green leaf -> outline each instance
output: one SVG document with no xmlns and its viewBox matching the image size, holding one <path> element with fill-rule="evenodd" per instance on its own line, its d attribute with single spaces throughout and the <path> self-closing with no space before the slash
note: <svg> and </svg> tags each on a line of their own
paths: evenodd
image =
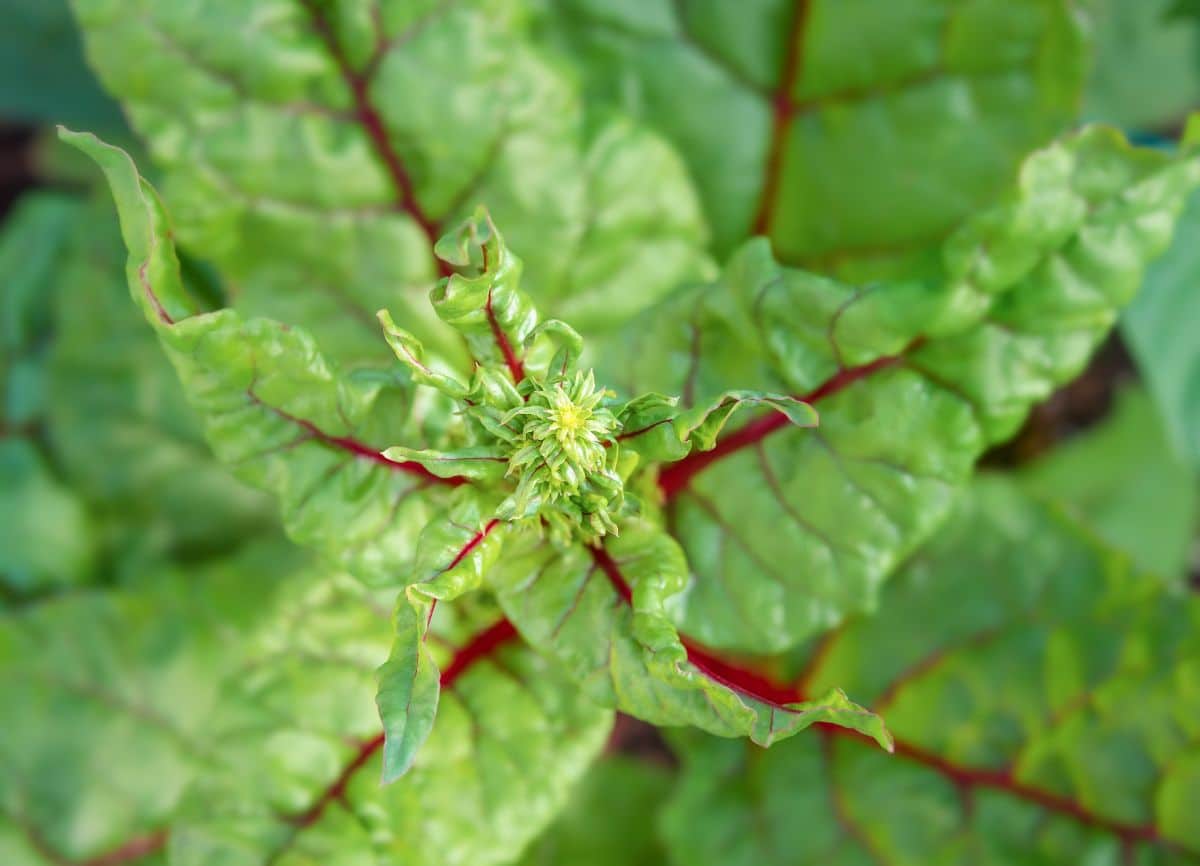
<svg viewBox="0 0 1200 866">
<path fill-rule="evenodd" d="M 164 566 L 141 576 L 138 592 L 89 590 L 22 609 L 0 620 L 0 768 L 0 851 L 13 866 L 58 866 L 63 863 L 142 863 L 137 853 L 153 854 L 164 846 L 164 832 L 183 790 L 198 767 L 213 759 L 209 725 L 220 680 L 241 663 L 245 637 L 270 604 L 276 576 L 290 575 L 299 565 L 295 550 L 282 543 L 263 543 L 232 557 L 189 571 Z"/>
<path fill-rule="evenodd" d="M 654 817 L 659 806 L 669 796 L 671 777 L 665 768 L 615 754 L 597 762 L 575 791 L 562 815 L 530 848 L 519 862 L 523 866 L 660 866 L 665 860 L 665 854 L 656 837 Z"/>
<path fill-rule="evenodd" d="M 425 639 L 438 601 L 451 601 L 478 588 L 499 555 L 508 528 L 490 515 L 494 512 L 472 490 L 460 491 L 445 513 L 436 517 L 422 532 L 417 548 L 413 575 L 402 582 L 409 585 L 401 595 L 394 618 L 395 636 L 388 659 L 379 670 L 379 688 L 376 700 L 384 727 L 383 778 L 385 783 L 394 781 L 409 770 L 418 750 L 432 731 L 439 698 L 440 669 Z"/>
<path fill-rule="evenodd" d="M 0 32 L 0 115 L 7 121 L 18 120 L 33 123 L 73 123 L 116 131 L 124 127 L 119 108 L 101 89 L 84 61 L 82 47 L 71 17 L 67 0 L 6 0 L 4 28 Z"/>
<path fill-rule="evenodd" d="M 693 444 L 694 450 L 707 451 L 714 449 L 718 437 L 733 414 L 744 408 L 768 408 L 780 414 L 795 427 L 818 427 L 818 417 L 816 411 L 809 405 L 794 397 L 741 390 L 736 390 L 723 393 L 701 405 L 682 413 L 674 424 L 682 442 Z"/>
<path fill-rule="evenodd" d="M 532 645 L 564 666 L 591 699 L 657 725 L 691 725 L 725 737 L 748 736 L 763 747 L 823 721 L 844 725 L 872 736 L 886 749 L 891 740 L 880 719 L 852 703 L 837 688 L 812 701 L 782 690 L 763 691 L 755 674 L 746 674 L 694 644 L 685 644 L 666 615 L 666 601 L 680 592 L 688 576 L 682 552 L 667 534 L 647 523 L 629 522 L 601 549 L 578 545 L 564 550 L 530 533 L 510 540 L 504 555 L 488 577 L 507 616 Z"/>
<path fill-rule="evenodd" d="M 395 462 L 381 455 L 384 440 L 399 435 L 416 444 L 426 440 L 425 420 L 410 386 L 389 373 L 341 374 L 327 363 L 307 333 L 264 319 L 247 320 L 231 309 L 202 314 L 184 288 L 161 202 L 124 153 L 91 136 L 65 132 L 63 136 L 98 161 L 113 187 L 130 256 L 127 271 L 130 289 L 174 365 L 189 401 L 202 418 L 211 447 L 243 480 L 274 493 L 280 502 L 285 528 L 295 541 L 314 547 L 367 581 L 390 584 L 409 570 L 413 545 L 441 491 L 453 488 L 416 464 Z"/>
<path fill-rule="evenodd" d="M 660 141 L 617 120 L 590 134 L 567 76 L 524 46 L 522 3 L 506 0 L 442 3 L 383 0 L 374 13 L 351 2 L 206 0 L 183 8 L 174 0 L 74 0 L 91 59 L 107 87 L 120 98 L 160 166 L 182 244 L 210 256 L 241 289 L 238 306 L 245 314 L 264 314 L 310 329 L 333 358 L 343 361 L 384 361 L 372 315 L 383 306 L 398 312 L 405 327 L 431 346 L 452 354 L 459 347 L 430 314 L 424 297 L 439 272 L 431 247 L 442 232 L 485 203 L 525 255 L 530 281 L 550 309 L 557 298 L 580 304 L 574 312 L 605 307 L 595 322 L 614 326 L 613 311 L 640 311 L 680 282 L 707 273 L 704 223 L 683 166 Z M 629 188 L 656 190 L 634 205 L 621 196 Z M 655 243 L 640 246 L 648 227 Z"/>
<path fill-rule="evenodd" d="M 102 207 L 90 206 L 81 212 L 66 247 L 59 254 L 53 280 L 55 338 L 49 350 L 47 381 L 47 431 L 55 456 L 69 480 L 114 529 L 114 545 L 152 540 L 166 551 L 196 554 L 225 549 L 276 524 L 270 499 L 244 486 L 211 456 L 198 419 L 187 404 L 175 374 L 153 334 L 130 305 L 124 271 L 124 252 L 111 204 L 106 199 Z"/>
<path fill-rule="evenodd" d="M 671 609 L 676 626 L 705 645 L 775 652 L 834 625 L 849 612 L 873 608 L 880 583 L 941 522 L 981 451 L 1013 434 L 1032 405 L 1077 374 L 1139 285 L 1145 263 L 1165 248 L 1183 200 L 1200 181 L 1200 159 L 1131 148 L 1111 130 L 1092 128 L 1032 155 L 1023 167 L 1019 186 L 1005 202 L 967 221 L 944 246 L 942 275 L 938 281 L 847 285 L 775 264 L 764 241 L 751 242 L 732 260 L 721 283 L 683 291 L 629 329 L 633 336 L 600 375 L 640 391 L 679 393 L 695 406 L 734 387 L 792 394 L 819 409 L 822 424 L 814 430 L 794 430 L 779 413 L 756 418 L 721 437 L 714 449 L 663 467 L 658 482 L 673 533 L 684 547 L 694 576 L 685 598 Z"/>
<path fill-rule="evenodd" d="M 50 193 L 33 193 L 19 199 L 0 230 L 0 272 L 5 276 L 0 291 L 0 385 L 3 389 L 3 401 L 0 405 L 0 429 L 7 431 L 31 427 L 39 419 L 44 407 L 44 358 L 52 317 L 51 301 L 57 262 L 68 239 L 79 209 L 78 203 L 64 196 Z"/>
<path fill-rule="evenodd" d="M 92 520 L 77 495 L 54 478 L 34 446 L 25 439 L 0 439 L 0 588 L 19 597 L 45 589 L 79 584 L 90 579 L 95 556 L 96 540 Z"/>
<path fill-rule="evenodd" d="M 1101 426 L 1067 442 L 1021 471 L 1024 485 L 1042 497 L 1062 503 L 1111 547 L 1129 555 L 1140 569 L 1174 581 L 1187 576 L 1194 534 L 1200 517 L 1200 485 L 1193 470 L 1173 453 L 1155 406 L 1145 391 L 1131 388 L 1119 393 L 1111 417 Z"/>
<path fill-rule="evenodd" d="M 1195 299 L 1200 277 L 1200 194 L 1193 194 L 1181 219 L 1176 239 L 1165 255 L 1148 270 L 1143 288 L 1122 319 L 1122 331 L 1167 425 L 1174 449 L 1196 468 L 1200 470 L 1200 350 L 1195 335 L 1200 326 L 1200 306 Z"/>
<path fill-rule="evenodd" d="M 248 675 L 231 681 L 221 712 L 209 719 L 221 752 L 191 790 L 171 834 L 171 861 L 174 866 L 221 866 L 388 863 L 482 866 L 510 861 L 558 813 L 570 789 L 600 749 L 611 724 L 611 714 L 587 703 L 552 667 L 512 639 L 486 646 L 483 639 L 494 632 L 465 620 L 436 623 L 443 692 L 436 727 L 408 774 L 389 786 L 380 786 L 382 736 L 373 704 L 374 669 L 386 655 L 392 629 L 356 580 L 328 580 L 288 586 L 290 602 L 248 658 Z"/>
<path fill-rule="evenodd" d="M 1136 129 L 1162 130 L 1172 126 L 1200 103 L 1200 32 L 1195 21 L 1169 15 L 1172 0 L 1103 0 L 1095 5 L 1097 61 L 1091 75 L 1084 102 L 1084 117 Z"/>
<path fill-rule="evenodd" d="M 1010 483 L 980 483 L 942 535 L 887 587 L 880 616 L 855 620 L 827 637 L 807 664 L 807 688 L 838 682 L 862 696 L 887 717 L 897 743 L 892 757 L 833 727 L 762 754 L 741 744 L 697 738 L 684 744 L 685 773 L 662 823 L 675 864 L 902 863 L 1192 863 L 1200 861 L 1200 830 L 1195 821 L 1195 793 L 1200 782 L 1200 688 L 1200 600 L 1139 574 L 1056 511 L 1026 499 Z"/>
<path fill-rule="evenodd" d="M 788 263 L 843 273 L 890 272 L 934 246 L 962 219 L 989 201 L 1010 182 L 1020 158 L 1073 121 L 1086 72 L 1086 16 L 1069 0 L 962 0 L 933 4 L 917 0 L 879 4 L 823 0 L 757 0 L 749 5 L 661 0 L 616 4 L 603 0 L 545 3 L 544 38 L 584 67 L 592 97 L 641 116 L 671 139 L 684 155 L 702 195 L 719 251 L 728 252 L 750 234 L 769 234 L 779 257 Z"/>
</svg>

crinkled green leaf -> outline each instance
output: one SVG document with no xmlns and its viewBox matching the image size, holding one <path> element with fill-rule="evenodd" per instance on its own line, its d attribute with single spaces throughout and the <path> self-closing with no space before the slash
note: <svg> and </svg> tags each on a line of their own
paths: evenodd
<svg viewBox="0 0 1200 866">
<path fill-rule="evenodd" d="M 1165 255 L 1149 268 L 1142 290 L 1122 319 L 1122 332 L 1136 358 L 1151 394 L 1164 415 L 1174 448 L 1196 468 L 1200 468 L 1200 342 L 1196 337 L 1200 324 L 1200 194 L 1192 195 L 1182 217 L 1176 239 Z"/>
<path fill-rule="evenodd" d="M 1132 388 L 1119 393 L 1111 416 L 1103 425 L 1061 445 L 1020 471 L 1024 485 L 1044 498 L 1060 502 L 1116 550 L 1126 552 L 1141 569 L 1175 581 L 1187 575 L 1196 528 L 1200 520 L 1200 484 L 1195 473 L 1172 450 L 1155 404 L 1144 391 Z"/>
<path fill-rule="evenodd" d="M 630 522 L 601 549 L 580 545 L 563 549 L 533 535 L 512 539 L 489 578 L 508 617 L 530 643 L 559 662 L 594 700 L 658 725 L 691 725 L 725 737 L 748 736 L 764 747 L 823 721 L 847 726 L 875 737 L 884 748 L 890 747 L 890 738 L 880 719 L 852 703 L 836 688 L 817 700 L 807 700 L 777 691 L 761 692 L 755 677 L 737 678 L 723 662 L 696 645 L 685 645 L 666 615 L 665 604 L 687 581 L 687 565 L 677 544 L 662 531 L 647 523 Z"/>
<path fill-rule="evenodd" d="M 543 30 L 584 68 L 594 97 L 636 113 L 669 136 L 684 155 L 703 197 L 719 250 L 728 251 L 751 233 L 769 234 L 780 257 L 790 263 L 843 272 L 896 270 L 896 262 L 928 248 L 1009 184 L 1021 157 L 1072 122 L 1086 73 L 1086 17 L 1079 5 L 1068 0 L 896 0 L 885 5 L 837 0 L 758 0 L 752 3 L 572 0 L 547 4 Z"/>
<path fill-rule="evenodd" d="M 408 585 L 401 595 L 394 618 L 395 636 L 389 657 L 379 671 L 379 687 L 376 699 L 384 728 L 383 775 L 385 783 L 393 781 L 408 771 L 419 749 L 432 730 L 438 705 L 440 669 L 427 642 L 427 631 L 438 601 L 451 601 L 478 588 L 500 554 L 507 527 L 496 520 L 479 496 L 469 490 L 460 492 L 444 514 L 437 515 L 421 534 L 412 573 L 401 582 Z"/>
<path fill-rule="evenodd" d="M 388 460 L 379 452 L 396 435 L 418 444 L 426 438 L 425 415 L 410 386 L 389 373 L 365 371 L 345 376 L 325 361 L 309 334 L 266 319 L 245 319 L 232 309 L 202 314 L 184 289 L 161 202 L 124 153 L 88 135 L 63 134 L 99 162 L 113 187 L 130 256 L 127 271 L 131 290 L 175 367 L 188 399 L 204 421 L 207 438 L 220 459 L 233 467 L 240 478 L 272 492 L 279 499 L 285 527 L 293 539 L 318 549 L 366 580 L 389 584 L 408 569 L 416 536 L 428 520 L 438 490 L 451 488 L 416 465 Z"/>
<path fill-rule="evenodd" d="M 21 596 L 45 589 L 82 583 L 90 578 L 95 556 L 96 541 L 93 523 L 80 498 L 53 476 L 33 445 L 25 439 L 0 438 L 0 589 Z"/>
<path fill-rule="evenodd" d="M 663 822 L 675 864 L 908 863 L 998 864 L 1134 863 L 1200 863 L 1200 833 L 1195 808 L 1200 772 L 1200 600 L 1138 573 L 1056 512 L 1023 498 L 1011 485 L 993 481 L 979 485 L 944 533 L 888 586 L 880 615 L 852 621 L 824 641 L 805 678 L 810 689 L 834 682 L 851 689 L 886 716 L 897 741 L 892 757 L 833 727 L 764 753 L 737 744 L 697 738 L 683 749 L 687 770 Z"/>
<path fill-rule="evenodd" d="M 1090 78 L 1083 107 L 1085 117 L 1136 129 L 1162 130 L 1170 127 L 1200 103 L 1200 31 L 1195 20 L 1169 15 L 1173 0 L 1100 0 L 1096 5 L 1096 62 Z"/>
<path fill-rule="evenodd" d="M 715 447 L 718 437 L 733 414 L 744 408 L 764 408 L 771 409 L 782 415 L 793 425 L 799 427 L 817 427 L 818 415 L 811 406 L 796 398 L 753 391 L 736 390 L 723 393 L 701 405 L 681 413 L 675 424 L 681 440 L 692 443 L 695 450 L 707 451 Z"/>
<path fill-rule="evenodd" d="M 671 790 L 671 777 L 666 768 L 614 754 L 597 762 L 574 792 L 566 808 L 555 823 L 531 846 L 519 866 L 660 866 L 666 858 L 655 832 L 657 810 Z"/>
<path fill-rule="evenodd" d="M 467 621 L 443 624 L 435 650 L 445 671 L 437 724 L 407 775 L 389 786 L 380 785 L 382 739 L 373 703 L 374 669 L 386 655 L 392 632 L 385 612 L 376 611 L 356 580 L 335 580 L 289 586 L 290 602 L 247 660 L 246 674 L 231 681 L 221 712 L 209 720 L 221 751 L 191 790 L 170 837 L 172 866 L 221 866 L 390 863 L 480 866 L 511 861 L 563 806 L 569 789 L 602 746 L 612 715 L 589 704 L 552 667 L 515 641 L 484 646 Z"/>
<path fill-rule="evenodd" d="M 1138 286 L 1146 262 L 1165 248 L 1184 198 L 1200 181 L 1200 159 L 1131 148 L 1112 130 L 1092 128 L 1036 153 L 1025 162 L 1018 188 L 1006 202 L 969 220 L 945 245 L 940 280 L 851 286 L 775 264 L 764 242 L 752 242 L 732 260 L 721 283 L 684 291 L 630 329 L 634 335 L 625 351 L 608 355 L 620 369 L 600 374 L 640 390 L 689 395 L 696 404 L 732 388 L 752 387 L 795 395 L 819 410 L 822 422 L 815 430 L 795 430 L 778 414 L 757 418 L 726 434 L 713 449 L 665 467 L 658 476 L 669 523 L 686 552 L 695 577 L 672 611 L 683 632 L 707 644 L 761 652 L 779 650 L 837 623 L 847 612 L 871 608 L 882 579 L 939 524 L 981 451 L 1015 432 L 1031 405 L 1077 374 Z"/>
<path fill-rule="evenodd" d="M 239 308 L 309 328 L 336 360 L 385 360 L 372 317 L 381 306 L 397 311 L 406 327 L 434 347 L 454 349 L 429 312 L 425 297 L 438 272 L 431 246 L 441 233 L 485 202 L 526 258 L 530 280 L 545 300 L 560 299 L 595 309 L 619 297 L 595 322 L 619 325 L 612 312 L 641 310 L 680 281 L 706 272 L 703 219 L 681 163 L 660 141 L 619 121 L 585 131 L 576 93 L 564 74 L 523 45 L 523 3 L 507 0 L 444 3 L 383 0 L 373 9 L 349 0 L 208 1 L 181 5 L 174 0 L 74 0 L 91 59 L 108 88 L 120 98 L 165 174 L 164 194 L 176 215 L 180 240 L 216 261 L 241 290 Z M 621 194 L 630 187 L 655 190 L 634 205 Z"/>
<path fill-rule="evenodd" d="M 0 620 L 0 848 L 6 866 L 59 866 L 64 863 L 143 863 L 137 852 L 153 853 L 164 847 L 163 831 L 195 769 L 213 760 L 210 719 L 220 679 L 240 663 L 244 637 L 267 608 L 277 580 L 299 566 L 295 550 L 282 543 L 264 543 L 232 557 L 189 571 L 163 566 L 140 579 L 138 592 L 89 590 L 25 608 Z"/>
<path fill-rule="evenodd" d="M 154 336 L 130 304 L 124 272 L 125 255 L 109 201 L 83 209 L 53 274 L 55 339 L 49 351 L 47 386 L 47 431 L 56 456 L 71 484 L 104 513 L 105 521 L 118 523 L 116 545 L 135 536 L 140 544 L 150 540 L 168 550 L 208 552 L 225 548 L 274 525 L 273 507 L 268 498 L 244 486 L 212 457 L 201 428 Z"/>
</svg>

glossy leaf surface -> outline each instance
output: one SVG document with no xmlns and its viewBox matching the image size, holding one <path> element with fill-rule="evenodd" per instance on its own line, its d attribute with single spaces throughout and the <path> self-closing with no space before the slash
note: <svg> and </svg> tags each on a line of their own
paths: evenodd
<svg viewBox="0 0 1200 866">
<path fill-rule="evenodd" d="M 942 535 L 887 587 L 882 615 L 853 621 L 822 643 L 802 680 L 808 689 L 833 681 L 853 688 L 888 718 L 897 740 L 893 757 L 831 727 L 823 737 L 800 737 L 765 754 L 736 743 L 696 739 L 684 748 L 687 771 L 664 820 L 674 862 L 682 864 L 869 863 L 1108 863 L 1179 864 L 1200 862 L 1194 805 L 1200 770 L 1197 742 L 1197 664 L 1200 659 L 1200 606 L 1194 596 L 1175 594 L 1104 549 L 1062 515 L 1024 499 L 1012 486 L 995 481 L 980 484 Z"/>
<path fill-rule="evenodd" d="M 509 0 L 445 3 L 386 0 L 373 9 L 359 2 L 210 0 L 182 5 L 172 0 L 75 0 L 91 59 L 108 88 L 119 97 L 165 173 L 165 188 L 182 242 L 216 261 L 241 290 L 238 307 L 248 314 L 266 315 L 310 329 L 333 359 L 382 362 L 388 357 L 376 338 L 374 311 L 388 306 L 427 343 L 453 353 L 457 346 L 430 315 L 424 297 L 440 272 L 431 249 L 438 236 L 483 202 L 509 231 L 544 302 L 563 299 L 578 313 L 595 312 L 595 324 L 611 325 L 709 267 L 700 248 L 706 233 L 682 164 L 661 142 L 621 121 L 585 130 L 577 95 L 564 74 L 523 46 L 523 4 Z M 631 188 L 654 191 L 633 201 L 623 194 Z"/>
<path fill-rule="evenodd" d="M 849 700 L 837 687 L 809 700 L 778 690 L 762 690 L 760 682 L 694 644 L 686 643 L 666 617 L 665 606 L 687 579 L 686 565 L 679 547 L 664 532 L 644 523 L 629 522 L 602 549 L 578 545 L 564 550 L 530 534 L 513 540 L 489 578 L 508 617 L 532 645 L 551 656 L 568 671 L 592 700 L 662 726 L 690 725 L 725 737 L 750 737 L 762 747 L 805 730 L 818 722 L 832 722 L 873 737 L 883 749 L 890 749 L 891 740 L 882 720 Z"/>
<path fill-rule="evenodd" d="M 292 585 L 278 619 L 248 656 L 245 675 L 230 683 L 222 713 L 212 721 L 222 755 L 191 789 L 171 838 L 173 866 L 224 866 L 322 864 L 484 864 L 510 861 L 549 822 L 604 741 L 612 715 L 586 702 L 557 672 L 514 640 L 485 644 L 489 630 L 460 620 L 442 624 L 436 650 L 444 666 L 437 726 L 407 775 L 391 785 L 381 785 L 383 737 L 374 706 L 375 668 L 386 656 L 392 633 L 386 612 L 352 579 L 335 579 Z"/>
<path fill-rule="evenodd" d="M 546 38 L 585 68 L 594 98 L 640 114 L 679 147 L 703 196 L 718 248 L 725 255 L 750 234 L 767 234 L 782 261 L 815 269 L 858 274 L 904 271 L 974 209 L 989 202 L 1010 183 L 1021 157 L 1063 129 L 1072 119 L 1085 76 L 1087 20 L 1078 5 L 1064 0 L 989 0 L 985 2 L 906 0 L 886 5 L 840 0 L 762 0 L 739 5 L 697 0 L 612 3 L 607 0 L 570 0 L 547 5 Z"/>
<path fill-rule="evenodd" d="M 391 584 L 411 560 L 413 543 L 430 514 L 428 487 L 445 485 L 415 465 L 383 458 L 381 438 L 409 430 L 411 441 L 422 441 L 422 417 L 408 384 L 389 373 L 341 374 L 327 363 L 308 334 L 267 319 L 245 319 L 232 309 L 203 314 L 182 283 L 177 257 L 169 240 L 166 216 L 153 189 L 141 179 L 128 156 L 90 136 L 63 133 L 102 165 L 114 189 L 130 259 L 127 269 L 131 292 L 172 360 L 189 401 L 203 419 L 208 439 L 217 455 L 247 481 L 277 496 L 288 534 L 353 569 L 364 580 Z"/>
<path fill-rule="evenodd" d="M 732 260 L 721 283 L 683 291 L 642 321 L 610 377 L 634 389 L 682 394 L 686 405 L 736 386 L 794 394 L 817 407 L 821 424 L 814 430 L 793 430 L 779 415 L 763 416 L 726 433 L 713 450 L 669 465 L 658 475 L 670 527 L 685 549 L 694 577 L 672 614 L 684 632 L 707 644 L 761 652 L 779 650 L 835 624 L 848 612 L 872 607 L 880 581 L 941 521 L 980 452 L 1014 433 L 1031 406 L 1078 373 L 1138 287 L 1146 262 L 1164 249 L 1188 191 L 1200 183 L 1200 159 L 1131 148 L 1111 131 L 1094 127 L 1029 157 L 1019 185 L 1007 202 L 972 218 L 945 244 L 940 280 L 853 286 L 776 265 L 763 242 L 751 242 Z"/>
</svg>

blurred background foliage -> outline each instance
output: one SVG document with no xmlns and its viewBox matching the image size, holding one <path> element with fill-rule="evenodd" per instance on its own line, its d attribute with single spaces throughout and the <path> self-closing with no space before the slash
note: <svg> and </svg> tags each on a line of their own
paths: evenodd
<svg viewBox="0 0 1200 866">
<path fill-rule="evenodd" d="M 125 294 L 124 255 L 107 191 L 95 189 L 96 174 L 50 135 L 54 123 L 86 127 L 135 150 L 136 140 L 88 68 L 65 0 L 4 0 L 0 5 L 0 459 L 0 606 L 11 616 L 31 616 L 45 602 L 92 587 L 115 598 L 124 585 L 175 584 L 215 571 L 231 555 L 264 557 L 260 546 L 276 532 L 277 519 L 262 495 L 239 484 L 212 458 L 166 360 Z M 1083 377 L 1037 409 L 1016 440 L 992 453 L 985 463 L 995 470 L 1013 470 L 1020 486 L 1077 518 L 1099 538 L 1164 580 L 1200 588 L 1197 557 L 1200 489 L 1200 194 L 1191 201 L 1172 248 L 1154 266 L 1116 333 Z M 706 787 L 699 763 L 741 759 L 720 754 L 691 757 L 686 742 L 668 750 L 656 737 L 626 720 L 618 727 L 606 758 L 594 769 L 554 828 L 526 855 L 525 864 L 662 863 L 661 833 L 676 835 L 692 801 L 729 794 Z M 1200 4 L 1186 0 L 1096 0 L 1096 53 L 1083 106 L 1083 120 L 1114 123 L 1142 142 L 1168 147 L 1188 111 L 1200 105 Z M 222 304 L 222 288 L 204 262 L 187 260 L 184 274 L 214 308 Z M 802 773 L 815 742 L 802 737 L 770 753 Z M 800 822 L 805 803 L 786 803 L 759 820 Z M 682 771 L 686 787 L 658 826 L 654 817 Z M 726 813 L 731 834 L 746 820 L 733 804 Z M 761 851 L 746 863 L 777 862 Z M 0 830 L 0 864 L 5 860 L 5 834 Z M 763 786 L 784 784 L 764 776 Z"/>
</svg>

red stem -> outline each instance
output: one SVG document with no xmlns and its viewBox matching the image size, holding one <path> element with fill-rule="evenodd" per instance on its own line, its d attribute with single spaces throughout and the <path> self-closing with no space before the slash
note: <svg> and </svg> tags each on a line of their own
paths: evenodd
<svg viewBox="0 0 1200 866">
<path fill-rule="evenodd" d="M 1107 818 L 1090 811 L 1077 801 L 1016 780 L 1010 770 L 994 770 L 964 767 L 909 743 L 897 740 L 895 744 L 895 755 L 934 770 L 962 788 L 986 788 L 1001 791 L 1034 803 L 1048 810 L 1073 819 L 1079 823 L 1111 833 L 1125 842 L 1137 841 L 1171 843 L 1162 838 L 1156 825 L 1126 823 Z M 855 732 L 834 726 L 822 725 L 826 733 L 865 739 Z"/>
<path fill-rule="evenodd" d="M 251 390 L 247 390 L 247 396 L 254 403 L 269 410 L 281 418 L 303 429 L 315 439 L 331 447 L 349 452 L 358 457 L 375 462 L 390 469 L 401 471 L 424 478 L 427 482 L 458 486 L 468 483 L 468 479 L 460 476 L 445 478 L 436 475 L 419 463 L 411 461 L 396 461 L 384 456 L 381 452 L 354 438 L 334 436 L 323 431 L 310 421 L 291 414 L 280 408 L 266 403 Z"/>
<path fill-rule="evenodd" d="M 344 796 L 347 787 L 353 776 L 368 763 L 375 753 L 381 749 L 384 743 L 384 735 L 382 732 L 362 742 L 350 761 L 345 765 L 339 775 L 322 793 L 309 809 L 293 819 L 293 823 L 302 828 L 316 823 L 331 804 Z"/>
<path fill-rule="evenodd" d="M 781 708 L 785 704 L 805 700 L 795 690 L 772 683 L 766 677 L 720 658 L 694 641 L 681 636 L 690 661 L 706 675 L 732 689 L 762 702 Z M 603 547 L 590 547 L 589 551 L 595 564 L 603 571 L 615 591 L 624 602 L 632 606 L 634 593 L 620 570 L 620 566 Z"/>
<path fill-rule="evenodd" d="M 462 562 L 471 552 L 477 548 L 500 523 L 499 519 L 492 519 L 461 548 L 444 571 L 448 571 L 454 568 Z"/>
<path fill-rule="evenodd" d="M 386 169 L 396 189 L 397 205 L 411 217 L 426 235 L 432 245 L 436 243 L 440 230 L 438 223 L 426 214 L 418 201 L 412 179 L 389 137 L 381 114 L 370 98 L 370 78 L 353 67 L 324 11 L 315 0 L 301 0 L 311 19 L 314 28 L 338 66 L 340 73 L 352 95 L 357 118 Z M 454 270 L 446 263 L 434 255 L 435 264 L 441 276 L 449 276 Z M 377 64 L 376 60 L 369 68 L 374 69 Z"/>
<path fill-rule="evenodd" d="M 963 767 L 910 743 L 896 740 L 895 755 L 933 770 L 946 777 L 960 787 L 984 787 L 1003 791 L 1084 824 L 1112 833 L 1125 842 L 1146 841 L 1170 843 L 1163 839 L 1154 825 L 1122 823 L 1093 813 L 1075 800 L 1040 789 L 1016 780 L 1011 770 L 994 770 Z M 808 700 L 802 689 L 794 685 L 776 683 L 760 672 L 723 658 L 681 635 L 690 662 L 706 675 L 725 686 L 756 701 L 786 711 L 786 705 Z M 604 549 L 590 548 L 593 559 L 608 578 L 618 596 L 627 604 L 631 604 L 633 593 L 619 566 Z M 822 722 L 821 727 L 826 735 L 848 737 L 874 744 L 871 739 L 853 730 Z"/>
<path fill-rule="evenodd" d="M 779 85 L 772 101 L 773 118 L 771 134 L 759 204 L 752 226 L 752 234 L 763 235 L 769 234 L 774 210 L 778 195 L 782 170 L 784 144 L 788 126 L 797 111 L 792 94 L 800 73 L 805 33 L 811 5 L 810 0 L 797 0 L 791 26 L 788 31 L 785 57 Z"/>
<path fill-rule="evenodd" d="M 506 619 L 501 619 L 483 631 L 475 635 L 469 642 L 459 649 L 441 673 L 440 682 L 442 688 L 448 688 L 475 663 L 487 657 L 501 647 L 518 637 L 517 629 Z"/>
<path fill-rule="evenodd" d="M 684 490 L 695 476 L 714 463 L 742 449 L 757 443 L 773 432 L 791 426 L 787 416 L 777 411 L 752 421 L 721 439 L 712 450 L 701 452 L 693 452 L 680 460 L 666 466 L 660 471 L 658 483 L 665 499 L 669 500 Z M 812 391 L 796 398 L 810 404 L 814 404 L 845 389 L 854 383 L 879 371 L 899 363 L 901 356 L 883 356 L 870 363 L 856 367 L 843 369 Z"/>
<path fill-rule="evenodd" d="M 309 809 L 292 819 L 292 823 L 301 828 L 310 826 L 318 821 L 331 804 L 343 798 L 350 781 L 384 745 L 385 736 L 382 732 L 361 743 L 356 751 L 338 775 L 321 794 Z M 506 619 L 502 619 L 478 634 L 458 650 L 441 675 L 441 684 L 443 688 L 449 687 L 474 664 L 518 636 L 515 629 Z M 88 866 L 112 866 L 108 863 L 95 863 Z"/>
<path fill-rule="evenodd" d="M 489 290 L 485 307 L 487 319 L 494 338 L 503 356 L 506 365 L 515 383 L 519 384 L 524 378 L 525 374 L 522 361 L 515 353 L 506 335 L 500 325 L 495 315 L 492 303 L 492 295 Z"/>
</svg>

